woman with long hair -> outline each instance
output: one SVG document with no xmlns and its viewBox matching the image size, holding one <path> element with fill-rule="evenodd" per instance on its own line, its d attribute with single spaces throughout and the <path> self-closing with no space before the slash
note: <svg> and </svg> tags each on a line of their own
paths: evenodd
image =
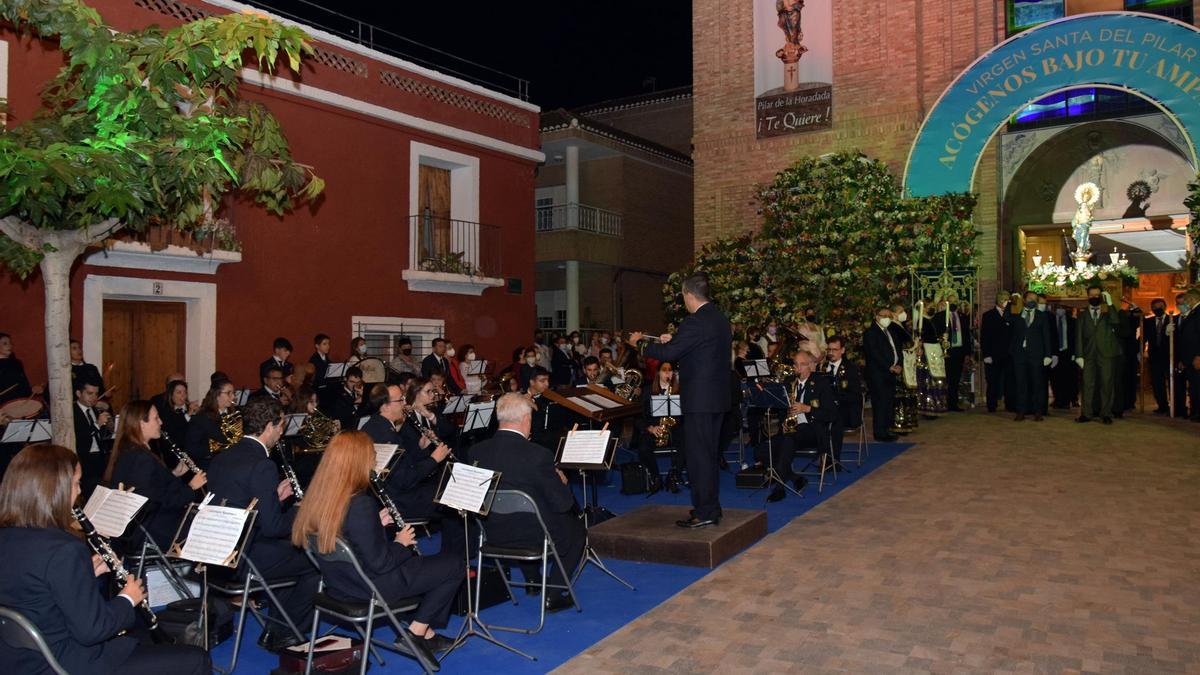
<svg viewBox="0 0 1200 675">
<path fill-rule="evenodd" d="M 414 518 L 428 518 L 434 516 L 436 509 L 432 499 L 436 491 L 442 463 L 452 450 L 444 444 L 436 444 L 428 437 L 431 433 L 441 439 L 448 438 L 449 425 L 434 411 L 428 409 L 434 401 L 434 384 L 425 378 L 413 378 L 408 384 L 405 394 L 405 403 L 411 410 L 400 429 L 400 434 L 404 452 L 388 479 L 389 492 L 402 513 Z"/>
<path fill-rule="evenodd" d="M 674 427 L 664 427 L 664 416 L 653 416 L 652 396 L 677 395 L 679 391 L 679 375 L 671 362 L 662 362 L 651 380 L 644 385 L 641 397 L 642 412 L 635 424 L 633 442 L 640 461 L 649 473 L 648 493 L 653 494 L 661 489 L 662 483 L 655 452 L 657 438 L 660 434 L 669 435 L 668 447 L 675 448 L 672 457 L 672 466 L 667 478 L 668 489 L 674 493 L 679 491 L 679 486 L 682 482 L 682 470 L 684 466 L 682 445 L 683 437 L 682 428 L 683 418 L 677 410 L 673 410 Z"/>
<path fill-rule="evenodd" d="M 216 379 L 212 383 L 200 406 L 198 413 L 193 415 L 188 425 L 184 449 L 200 467 L 206 467 L 212 456 L 212 444 L 226 445 L 238 439 L 227 439 L 221 428 L 221 417 L 234 409 L 235 387 L 228 379 Z"/>
<path fill-rule="evenodd" d="M 187 506 L 193 502 L 195 492 L 206 485 L 206 474 L 202 471 L 193 475 L 187 484 L 180 479 L 189 471 L 181 461 L 174 465 L 174 470 L 169 470 L 161 457 L 150 449 L 150 442 L 160 438 L 161 422 L 157 409 L 147 401 L 130 401 L 121 411 L 114 444 L 103 479 L 104 485 L 115 486 L 123 484 L 149 500 L 149 514 L 142 524 L 155 542 L 163 551 L 169 547 Z"/>
<path fill-rule="evenodd" d="M 60 446 L 42 444 L 25 447 L 11 462 L 0 485 L 0 550 L 7 551 L 4 574 L 0 575 L 0 604 L 18 612 L 38 627 L 62 667 L 69 673 L 140 675 L 169 672 L 175 675 L 209 675 L 212 665 L 207 653 L 197 647 L 144 644 L 124 632 L 138 628 L 135 608 L 145 596 L 143 581 L 131 578 L 117 596 L 107 601 L 99 592 L 96 578 L 110 571 L 100 558 L 91 551 L 80 534 L 71 511 L 80 493 L 81 470 L 76 453 Z M 50 672 L 38 650 L 12 648 L 0 640 L 0 662 L 9 673 L 38 674 Z"/>
<path fill-rule="evenodd" d="M 446 625 L 453 600 L 464 578 L 464 562 L 450 555 L 416 556 L 409 549 L 416 541 L 412 527 L 406 526 L 389 539 L 386 528 L 392 521 L 370 490 L 369 479 L 375 463 L 374 445 L 368 434 L 358 431 L 343 431 L 335 436 L 325 451 L 293 524 L 292 543 L 305 549 L 315 544 L 317 553 L 331 553 L 335 548 L 335 542 L 339 537 L 351 547 L 367 575 L 388 602 L 421 595 L 421 601 L 408 626 L 419 648 L 432 653 L 446 649 L 452 641 L 436 633 L 434 628 Z M 349 563 L 331 562 L 319 558 L 321 573 L 329 595 L 345 600 L 366 602 L 372 598 L 370 592 Z"/>
</svg>

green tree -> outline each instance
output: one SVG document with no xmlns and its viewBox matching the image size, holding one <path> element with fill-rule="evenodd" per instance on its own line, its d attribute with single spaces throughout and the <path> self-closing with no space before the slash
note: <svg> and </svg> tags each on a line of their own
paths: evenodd
<svg viewBox="0 0 1200 675">
<path fill-rule="evenodd" d="M 297 72 L 301 57 L 312 50 L 303 32 L 249 12 L 211 17 L 166 30 L 155 27 L 125 33 L 109 29 L 96 11 L 76 0 L 0 0 L 0 17 L 46 40 L 58 39 L 66 63 L 44 89 L 40 111 L 30 119 L 0 133 L 0 262 L 22 279 L 40 269 L 45 290 L 45 334 L 51 410 L 54 420 L 72 420 L 69 356 L 70 269 L 79 256 L 123 230 L 139 231 L 153 225 L 194 231 L 217 222 L 223 196 L 243 192 L 274 214 L 282 214 L 300 201 L 316 199 L 324 185 L 310 168 L 294 161 L 278 123 L 264 107 L 238 98 L 238 83 L 244 57 L 268 71 L 281 61 Z M 54 424 L 54 443 L 74 447 L 71 424 Z"/>
</svg>

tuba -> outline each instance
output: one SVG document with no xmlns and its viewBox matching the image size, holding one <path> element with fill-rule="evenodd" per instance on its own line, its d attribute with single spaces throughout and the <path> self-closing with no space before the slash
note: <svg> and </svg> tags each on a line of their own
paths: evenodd
<svg viewBox="0 0 1200 675">
<path fill-rule="evenodd" d="M 338 421 L 327 416 L 318 409 L 314 409 L 306 418 L 300 429 L 299 433 L 308 451 L 315 451 L 324 449 L 328 444 L 333 436 L 339 431 L 340 425 Z"/>
<path fill-rule="evenodd" d="M 221 415 L 218 424 L 221 433 L 225 440 L 221 442 L 209 439 L 209 451 L 213 454 L 227 449 L 241 440 L 244 434 L 242 415 L 239 409 L 235 408 Z"/>
</svg>

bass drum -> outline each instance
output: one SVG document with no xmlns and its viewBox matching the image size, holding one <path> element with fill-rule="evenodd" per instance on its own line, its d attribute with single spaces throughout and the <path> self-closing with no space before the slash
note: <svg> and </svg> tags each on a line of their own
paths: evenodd
<svg viewBox="0 0 1200 675">
<path fill-rule="evenodd" d="M 385 382 L 387 378 L 387 366 L 381 359 L 372 357 L 361 360 L 355 365 L 363 372 L 363 382 L 366 384 L 373 384 Z"/>
<path fill-rule="evenodd" d="M 36 418 L 40 414 L 44 408 L 44 404 L 39 400 L 31 397 L 11 400 L 0 407 L 0 416 L 6 417 L 13 420 L 28 419 Z"/>
</svg>

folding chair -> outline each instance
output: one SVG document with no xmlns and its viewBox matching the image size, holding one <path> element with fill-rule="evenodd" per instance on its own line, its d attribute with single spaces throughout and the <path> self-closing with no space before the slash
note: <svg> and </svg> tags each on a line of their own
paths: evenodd
<svg viewBox="0 0 1200 675">
<path fill-rule="evenodd" d="M 35 625 L 18 612 L 8 607 L 0 606 L 0 640 L 12 648 L 39 651 L 50 669 L 57 675 L 68 675 L 67 671 L 59 664 L 40 631 Z"/>
<path fill-rule="evenodd" d="M 314 610 L 305 673 L 311 673 L 313 653 L 318 637 L 320 618 L 323 613 L 353 626 L 381 667 L 386 664 L 376 649 L 376 645 L 401 653 L 395 644 L 372 638 L 376 618 L 385 616 L 397 634 L 398 640 L 402 640 L 427 674 L 438 671 L 440 666 L 435 662 L 428 662 L 417 648 L 410 632 L 396 616 L 397 612 L 411 612 L 419 606 L 420 598 L 405 598 L 391 606 L 367 575 L 350 546 L 339 537 L 336 541 L 335 549 L 328 553 L 317 553 L 316 535 L 309 535 L 306 553 L 319 570 L 322 562 L 347 563 L 352 566 L 362 582 L 372 593 L 371 601 L 345 601 L 334 598 L 324 592 L 323 574 L 314 601 Z M 369 659 L 364 655 L 360 672 L 366 674 Z"/>
<path fill-rule="evenodd" d="M 567 590 L 578 613 L 582 609 L 574 590 L 574 582 L 582 569 L 583 559 L 578 570 L 566 570 L 543 520 L 537 505 L 527 493 L 517 490 L 497 490 L 489 514 L 504 515 L 531 514 L 535 517 L 541 529 L 543 540 L 540 549 L 492 545 L 486 543 L 485 519 L 476 519 L 480 527 L 476 582 L 476 598 L 480 592 L 484 559 L 491 559 L 499 567 L 501 560 L 520 562 L 541 562 L 540 605 L 539 621 L 534 629 L 488 625 L 487 628 L 530 634 L 538 633 L 544 626 L 547 588 Z M 565 584 L 548 583 L 548 568 L 551 557 L 565 580 Z M 501 568 L 501 575 L 513 605 L 519 604 L 507 577 Z"/>
<path fill-rule="evenodd" d="M 240 596 L 241 600 L 238 616 L 232 659 L 228 669 L 215 668 L 220 672 L 231 673 L 235 670 L 239 655 L 244 632 L 247 612 L 251 613 L 259 624 L 266 630 L 269 621 L 288 628 L 302 642 L 303 636 L 292 619 L 283 608 L 274 591 L 295 586 L 297 582 L 294 578 L 286 578 L 273 581 L 266 580 L 248 555 L 243 554 L 241 559 L 246 565 L 245 577 L 239 583 L 235 574 L 229 581 L 214 580 L 209 576 L 207 583 L 209 589 L 230 597 Z M 253 605 L 251 595 L 265 591 L 274 612 L 278 613 L 282 618 L 267 615 Z"/>
<path fill-rule="evenodd" d="M 811 477 L 818 477 L 818 494 L 822 493 L 826 475 L 831 472 L 833 476 L 832 481 L 836 482 L 838 472 L 837 465 L 833 458 L 832 437 L 831 432 L 832 424 L 826 424 L 826 437 L 829 442 L 829 447 L 808 449 L 804 451 L 797 451 L 796 456 L 808 458 L 808 463 L 796 474 Z M 817 470 L 810 471 L 816 462 L 820 462 Z"/>
<path fill-rule="evenodd" d="M 847 450 L 843 445 L 842 455 L 843 459 L 849 459 L 845 456 L 850 453 L 856 454 L 854 460 L 857 466 L 861 466 L 864 459 L 869 459 L 869 446 L 866 439 L 866 427 L 864 418 L 862 412 L 865 408 L 866 397 L 865 392 L 862 396 L 862 402 L 859 409 L 859 423 L 857 427 L 844 429 L 843 433 L 843 437 L 850 435 L 857 435 L 857 440 L 855 445 L 852 450 Z"/>
</svg>

